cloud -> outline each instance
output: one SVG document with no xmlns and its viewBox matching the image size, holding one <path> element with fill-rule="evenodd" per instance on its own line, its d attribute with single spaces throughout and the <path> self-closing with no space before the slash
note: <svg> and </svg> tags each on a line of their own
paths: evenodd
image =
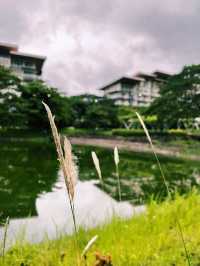
<svg viewBox="0 0 200 266">
<path fill-rule="evenodd" d="M 166 1 L 152 0 L 132 0 L 120 1 L 102 0 L 97 2 L 89 0 L 60 0 L 55 1 L 41 0 L 35 1 L 25 0 L 19 1 L 17 6 L 12 0 L 0 2 L 0 22 L 3 26 L 0 30 L 0 39 L 17 42 L 21 45 L 21 49 L 29 52 L 43 54 L 48 58 L 44 68 L 44 79 L 68 94 L 78 94 L 84 92 L 97 93 L 97 88 L 114 79 L 125 74 L 131 74 L 139 70 L 150 71 L 159 68 L 170 72 L 178 71 L 185 64 L 199 63 L 200 39 L 198 32 L 200 25 L 200 4 L 199 0 L 191 0 L 187 2 L 182 0 L 170 0 Z"/>
</svg>

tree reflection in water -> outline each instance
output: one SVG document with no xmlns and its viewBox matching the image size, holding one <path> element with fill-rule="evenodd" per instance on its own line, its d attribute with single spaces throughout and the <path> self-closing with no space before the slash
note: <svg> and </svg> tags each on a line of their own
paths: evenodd
<svg viewBox="0 0 200 266">
<path fill-rule="evenodd" d="M 53 185 L 56 181 L 57 177 L 58 165 L 53 145 L 46 142 L 42 143 L 13 141 L 5 141 L 0 143 L 1 147 L 0 152 L 0 214 L 1 220 L 6 218 L 8 216 L 12 218 L 24 217 L 37 215 L 35 203 L 38 196 L 42 193 L 51 191 Z"/>
</svg>

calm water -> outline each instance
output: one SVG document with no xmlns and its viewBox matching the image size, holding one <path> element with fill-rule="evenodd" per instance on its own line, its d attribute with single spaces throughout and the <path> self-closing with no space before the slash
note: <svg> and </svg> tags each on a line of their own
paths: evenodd
<svg viewBox="0 0 200 266">
<path fill-rule="evenodd" d="M 72 222 L 62 175 L 59 170 L 59 166 L 56 157 L 54 146 L 49 143 L 33 143 L 27 142 L 5 141 L 0 143 L 0 219 L 1 223 L 8 215 L 11 220 L 9 230 L 9 238 L 14 239 L 24 227 L 26 237 L 32 241 L 40 241 L 46 232 L 50 237 L 56 237 L 59 233 L 72 231 Z M 161 200 L 166 194 L 160 175 L 159 170 L 152 155 L 129 152 L 120 152 L 120 166 L 119 168 L 121 181 L 123 202 L 118 202 L 117 185 L 112 151 L 110 150 L 88 147 L 74 147 L 80 174 L 78 183 L 76 189 L 75 202 L 78 224 L 81 226 L 88 227 L 96 225 L 110 218 L 114 213 L 127 218 L 135 212 L 142 211 L 143 207 L 133 207 L 133 205 L 142 205 L 148 201 L 151 197 Z M 200 162 L 179 160 L 165 157 L 161 157 L 160 160 L 162 165 L 171 190 L 177 190 L 181 193 L 187 192 L 194 186 L 198 187 L 200 183 Z M 103 191 L 99 185 L 98 179 L 91 158 L 91 150 L 95 150 L 100 160 L 104 182 L 105 182 Z M 0 229 L 0 238 L 2 234 L 2 229 Z"/>
</svg>

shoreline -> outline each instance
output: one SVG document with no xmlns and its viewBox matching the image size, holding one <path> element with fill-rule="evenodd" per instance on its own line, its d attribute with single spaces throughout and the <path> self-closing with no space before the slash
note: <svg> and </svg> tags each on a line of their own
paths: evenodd
<svg viewBox="0 0 200 266">
<path fill-rule="evenodd" d="M 91 146 L 109 149 L 113 149 L 117 146 L 119 150 L 130 151 L 141 153 L 148 153 L 152 154 L 152 150 L 148 142 L 143 140 L 139 141 L 129 139 L 131 138 L 117 137 L 93 136 L 88 135 L 84 136 L 71 136 L 67 134 L 62 134 L 62 136 L 67 136 L 73 145 Z M 154 149 L 157 154 L 161 156 L 172 157 L 185 160 L 200 161 L 200 154 L 196 154 L 194 150 L 190 153 L 185 152 L 185 150 L 180 148 L 182 146 L 170 145 L 166 146 L 167 142 L 162 146 L 157 144 L 155 139 L 153 139 Z M 49 136 L 43 136 L 40 135 L 32 137 L 26 137 L 22 136 L 20 137 L 16 136 L 10 137 L 0 137 L 0 142 L 4 141 L 11 142 L 15 141 L 22 142 L 29 142 L 40 143 L 44 142 L 47 143 L 51 143 L 51 140 Z M 186 146 L 185 149 L 189 149 L 191 148 Z M 199 147 L 195 147 L 195 149 Z"/>
<path fill-rule="evenodd" d="M 115 146 L 117 146 L 119 150 L 133 151 L 136 152 L 152 153 L 151 146 L 147 143 L 139 142 L 135 142 L 128 140 L 113 138 L 105 138 L 77 137 L 72 137 L 68 136 L 68 137 L 73 145 L 78 145 L 93 146 L 111 149 L 114 149 Z M 196 155 L 192 155 L 182 154 L 180 150 L 176 147 L 166 148 L 160 148 L 155 146 L 155 152 L 159 155 L 173 157 L 190 160 L 199 161 L 200 161 L 200 156 Z"/>
</svg>

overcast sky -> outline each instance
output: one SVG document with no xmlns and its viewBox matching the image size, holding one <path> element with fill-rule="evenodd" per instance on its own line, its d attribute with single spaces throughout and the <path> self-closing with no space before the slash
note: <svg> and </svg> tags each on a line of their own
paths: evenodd
<svg viewBox="0 0 200 266">
<path fill-rule="evenodd" d="M 86 92 L 91 93 L 96 93 L 98 88 L 112 80 L 126 74 L 130 74 L 140 71 L 152 71 L 157 69 L 174 73 L 180 70 L 184 64 L 200 63 L 200 0 L 168 0 L 164 1 L 158 0 L 103 0 L 97 1 L 89 0 L 0 0 L 0 41 L 16 43 L 20 46 L 20 50 L 47 56 L 47 60 L 44 67 L 44 79 L 69 95 Z"/>
</svg>

